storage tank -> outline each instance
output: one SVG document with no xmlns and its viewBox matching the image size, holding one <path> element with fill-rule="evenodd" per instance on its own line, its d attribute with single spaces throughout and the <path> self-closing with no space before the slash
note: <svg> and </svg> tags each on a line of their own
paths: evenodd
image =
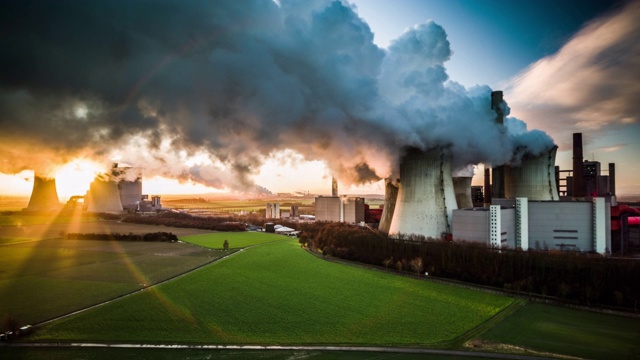
<svg viewBox="0 0 640 360">
<path fill-rule="evenodd" d="M 87 205 L 86 212 L 92 212 L 119 213 L 123 212 L 123 208 L 118 188 L 118 184 L 113 180 L 107 180 L 97 178 L 90 184 L 90 188 L 85 199 L 86 207 Z"/>
<path fill-rule="evenodd" d="M 59 210 L 61 206 L 57 192 L 55 178 L 41 177 L 34 173 L 34 185 L 28 206 L 23 211 L 52 211 Z"/>
<path fill-rule="evenodd" d="M 559 200 L 555 171 L 555 161 L 557 146 L 537 156 L 524 156 L 520 166 L 505 166 L 505 197 L 512 199 L 519 197 L 525 197 L 531 200 Z"/>
<path fill-rule="evenodd" d="M 389 179 L 385 179 L 385 197 L 383 209 L 380 222 L 378 228 L 378 230 L 387 234 L 388 235 L 391 224 L 392 219 L 396 205 L 398 194 L 398 186 Z"/>
<path fill-rule="evenodd" d="M 410 149 L 400 162 L 400 181 L 397 199 L 389 232 L 391 234 L 417 234 L 433 238 L 439 238 L 451 232 L 451 226 L 452 212 L 457 206 L 451 173 L 450 157 L 450 151 L 440 148 L 424 151 L 416 149 Z"/>
<path fill-rule="evenodd" d="M 471 194 L 472 177 L 453 177 L 453 185 L 457 204 L 457 208 L 462 209 L 473 208 L 473 202 Z"/>
</svg>

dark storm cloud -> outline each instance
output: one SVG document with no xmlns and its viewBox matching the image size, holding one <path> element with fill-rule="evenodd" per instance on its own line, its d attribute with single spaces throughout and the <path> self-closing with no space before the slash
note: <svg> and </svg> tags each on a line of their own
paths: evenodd
<svg viewBox="0 0 640 360">
<path fill-rule="evenodd" d="M 2 172 L 15 172 L 29 167 L 42 172 L 77 155 L 106 159 L 118 151 L 127 161 L 141 164 L 147 172 L 195 180 L 212 186 L 246 188 L 265 157 L 280 149 L 289 148 L 309 159 L 323 160 L 343 182 L 365 182 L 392 175 L 403 146 L 452 146 L 460 164 L 479 161 L 506 162 L 513 147 L 512 138 L 492 122 L 494 117 L 488 105 L 489 87 L 468 89 L 448 80 L 444 64 L 452 54 L 444 29 L 431 21 L 412 28 L 395 41 L 386 52 L 374 45 L 372 31 L 348 4 L 337 1 L 294 1 L 248 0 L 244 1 L 3 1 L 0 22 L 2 29 L 0 67 L 7 70 L 0 73 L 0 152 Z M 204 153 L 212 160 L 210 164 L 187 165 L 186 157 Z"/>
</svg>

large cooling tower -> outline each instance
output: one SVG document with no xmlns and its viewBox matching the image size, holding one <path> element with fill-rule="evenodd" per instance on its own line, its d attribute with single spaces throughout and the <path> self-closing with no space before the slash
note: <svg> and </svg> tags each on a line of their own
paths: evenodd
<svg viewBox="0 0 640 360">
<path fill-rule="evenodd" d="M 451 173 L 450 158 L 450 153 L 442 149 L 435 149 L 427 151 L 422 151 L 415 149 L 410 149 L 400 163 L 400 181 L 397 200 L 389 232 L 391 234 L 417 234 L 440 239 L 444 233 L 450 233 L 450 228 L 452 212 L 457 206 Z"/>
<path fill-rule="evenodd" d="M 525 156 L 522 161 L 521 165 L 516 167 L 512 166 L 505 166 L 505 194 L 506 198 L 526 197 L 530 200 L 559 200 L 555 171 L 555 161 L 557 146 L 538 156 Z"/>
<path fill-rule="evenodd" d="M 385 196 L 384 205 L 379 225 L 378 230 L 387 234 L 388 235 L 391 224 L 395 208 L 398 195 L 398 186 L 391 181 L 387 179 L 385 182 Z"/>
<path fill-rule="evenodd" d="M 56 186 L 55 178 L 47 178 L 34 175 L 34 184 L 30 200 L 28 206 L 24 211 L 52 211 L 60 209 L 61 205 L 59 201 Z"/>
<path fill-rule="evenodd" d="M 129 180 L 121 180 L 118 184 L 119 191 L 121 203 L 124 209 L 137 209 L 138 205 L 141 200 L 142 196 L 142 182 L 140 176 L 136 179 L 131 181 Z"/>
<path fill-rule="evenodd" d="M 91 212 L 119 213 L 123 211 L 123 207 L 121 201 L 117 183 L 112 180 L 103 180 L 96 178 L 91 184 L 85 202 L 87 203 L 87 207 L 86 211 Z"/>
<path fill-rule="evenodd" d="M 472 177 L 453 177 L 453 183 L 457 205 L 458 209 L 464 209 L 473 208 L 473 203 L 472 199 L 471 192 Z"/>
</svg>

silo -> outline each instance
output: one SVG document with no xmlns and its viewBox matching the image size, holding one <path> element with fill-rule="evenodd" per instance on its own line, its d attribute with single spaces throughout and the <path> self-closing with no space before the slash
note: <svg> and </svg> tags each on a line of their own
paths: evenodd
<svg viewBox="0 0 640 360">
<path fill-rule="evenodd" d="M 385 181 L 385 197 L 383 209 L 380 222 L 378 228 L 378 230 L 387 234 L 389 233 L 389 231 L 395 208 L 398 195 L 398 186 L 394 184 L 391 180 L 387 179 Z"/>
<path fill-rule="evenodd" d="M 400 177 L 401 181 L 399 185 L 398 196 L 389 232 L 391 234 L 416 234 L 437 239 L 451 232 L 450 224 L 453 210 L 457 209 L 457 206 L 451 173 L 450 152 L 444 149 L 437 148 L 426 151 L 415 149 L 410 149 L 401 161 L 400 170 Z"/>
<path fill-rule="evenodd" d="M 23 211 L 52 211 L 59 210 L 61 206 L 57 192 L 55 178 L 41 177 L 34 173 L 34 185 L 28 206 Z"/>
<path fill-rule="evenodd" d="M 471 194 L 471 189 L 472 177 L 453 177 L 453 185 L 457 204 L 457 208 L 464 209 L 473 208 L 473 202 Z"/>
<path fill-rule="evenodd" d="M 90 184 L 90 188 L 88 193 L 88 197 L 85 201 L 87 207 L 86 211 L 91 212 L 119 213 L 123 212 L 123 208 L 118 188 L 118 184 L 112 180 L 106 180 L 95 178 L 93 182 Z"/>
<path fill-rule="evenodd" d="M 537 156 L 524 156 L 520 166 L 505 166 L 505 196 L 510 199 L 527 197 L 530 200 L 559 200 L 555 171 L 555 161 L 557 146 Z"/>
</svg>

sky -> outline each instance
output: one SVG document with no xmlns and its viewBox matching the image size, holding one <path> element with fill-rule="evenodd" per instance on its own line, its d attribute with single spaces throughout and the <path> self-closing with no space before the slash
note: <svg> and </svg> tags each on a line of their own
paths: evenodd
<svg viewBox="0 0 640 360">
<path fill-rule="evenodd" d="M 233 192 L 255 194 L 302 191 L 329 194 L 332 175 L 338 177 L 342 193 L 384 193 L 380 179 L 397 176 L 399 159 L 405 147 L 449 146 L 456 169 L 468 170 L 467 164 L 517 164 L 516 147 L 534 155 L 558 144 L 557 165 L 570 170 L 572 132 L 584 133 L 585 159 L 616 163 L 618 193 L 640 193 L 640 117 L 640 43 L 640 1 L 469 1 L 363 0 L 347 2 L 282 0 L 213 1 L 209 2 L 147 1 L 78 2 L 2 1 L 0 45 L 9 51 L 0 61 L 3 72 L 0 76 L 0 194 L 30 194 L 34 171 L 41 176 L 56 176 L 61 199 L 85 192 L 92 177 L 118 161 L 142 168 L 144 193 L 180 193 Z M 510 112 L 504 132 L 495 127 L 488 105 L 490 90 L 503 90 Z"/>
</svg>

